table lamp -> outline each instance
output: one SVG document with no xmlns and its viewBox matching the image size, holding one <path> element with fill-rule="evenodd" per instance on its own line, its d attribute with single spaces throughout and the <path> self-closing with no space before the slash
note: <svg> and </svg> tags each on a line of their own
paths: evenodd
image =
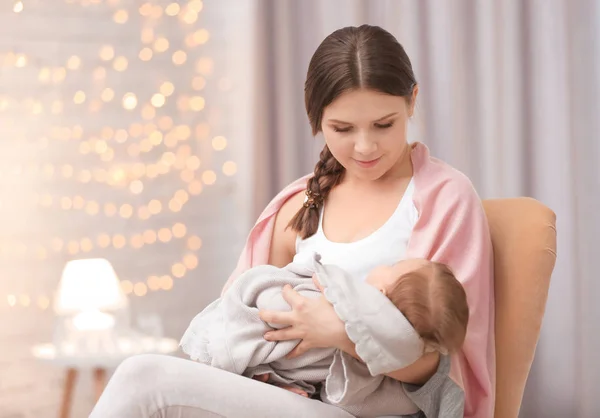
<svg viewBox="0 0 600 418">
<path fill-rule="evenodd" d="M 57 315 L 58 322 L 55 332 L 55 343 L 60 347 L 72 346 L 84 339 L 98 341 L 100 337 L 106 337 L 114 334 L 114 328 L 118 325 L 117 320 L 123 313 L 128 311 L 128 300 L 121 288 L 118 278 L 110 262 L 105 259 L 97 258 L 95 259 L 81 259 L 69 261 L 64 268 L 54 301 L 54 310 Z"/>
<path fill-rule="evenodd" d="M 108 369 L 115 367 L 128 357 L 137 354 L 149 353 L 168 354 L 175 352 L 178 348 L 178 341 L 173 339 L 152 337 L 129 327 L 129 302 L 121 288 L 118 278 L 110 262 L 104 259 L 82 259 L 70 261 L 65 265 L 54 299 L 54 310 L 56 314 L 56 320 L 53 343 L 38 344 L 32 347 L 32 354 L 38 359 L 66 367 L 66 376 L 60 415 L 65 418 L 69 414 L 76 379 L 80 370 L 90 368 L 94 369 L 94 380 L 96 388 L 96 402 L 104 387 Z"/>
</svg>

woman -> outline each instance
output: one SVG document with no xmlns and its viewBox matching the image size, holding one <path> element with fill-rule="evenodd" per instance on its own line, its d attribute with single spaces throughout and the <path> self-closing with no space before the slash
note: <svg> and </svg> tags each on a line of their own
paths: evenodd
<svg viewBox="0 0 600 418">
<path fill-rule="evenodd" d="M 281 192 L 267 207 L 252 230 L 238 265 L 225 288 L 246 268 L 267 263 L 282 267 L 290 262 L 297 251 L 314 250 L 321 254 L 323 263 L 337 264 L 361 280 L 376 265 L 395 263 L 403 258 L 425 258 L 449 265 L 465 288 L 470 310 L 469 327 L 462 352 L 452 358 L 450 374 L 457 387 L 464 391 L 464 416 L 482 418 L 493 416 L 494 370 L 492 256 L 488 226 L 480 201 L 469 180 L 459 172 L 431 157 L 423 144 L 407 144 L 407 124 L 414 111 L 418 89 L 409 58 L 393 36 L 380 28 L 366 25 L 341 29 L 326 37 L 310 61 L 305 88 L 306 109 L 314 133 L 323 132 L 326 143 L 313 174 L 298 180 Z M 140 356 L 125 361 L 113 376 L 93 413 L 92 417 L 238 417 L 350 417 L 344 411 L 265 384 L 184 360 L 158 356 Z M 361 360 L 333 308 L 325 298 L 309 300 L 284 287 L 284 296 L 292 308 L 292 312 L 261 312 L 263 320 L 289 326 L 265 335 L 268 340 L 302 340 L 291 355 L 298 355 L 313 347 L 337 347 Z M 435 384 L 440 358 L 439 353 L 428 353 L 409 367 L 388 374 L 391 378 L 410 384 L 406 390 L 425 393 Z"/>
</svg>

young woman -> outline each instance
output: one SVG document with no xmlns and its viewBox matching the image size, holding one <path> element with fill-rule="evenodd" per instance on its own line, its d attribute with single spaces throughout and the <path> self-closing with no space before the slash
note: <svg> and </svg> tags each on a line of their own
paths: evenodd
<svg viewBox="0 0 600 418">
<path fill-rule="evenodd" d="M 451 358 L 450 376 L 459 391 L 464 392 L 464 417 L 493 417 L 494 368 L 492 247 L 487 222 L 480 201 L 469 180 L 458 171 L 430 156 L 426 145 L 407 143 L 407 126 L 417 99 L 418 87 L 410 62 L 403 48 L 392 35 L 378 27 L 364 25 L 339 29 L 321 43 L 310 62 L 305 88 L 306 109 L 314 134 L 322 132 L 326 143 L 313 173 L 296 181 L 281 192 L 267 207 L 252 230 L 239 262 L 226 287 L 242 272 L 253 266 L 267 263 L 282 267 L 290 262 L 297 251 L 314 250 L 321 255 L 323 263 L 339 265 L 361 281 L 377 265 L 395 263 L 403 258 L 423 258 L 448 265 L 465 289 L 470 311 L 468 331 L 462 351 Z M 350 417 L 346 413 L 333 407 L 268 385 L 185 360 L 159 356 L 139 356 L 125 361 L 112 378 L 93 412 L 92 417 L 263 417 Z M 309 300 L 284 287 L 284 296 L 292 307 L 292 312 L 261 312 L 265 321 L 289 326 L 266 334 L 265 338 L 273 341 L 301 339 L 292 356 L 316 347 L 336 347 L 360 359 L 345 331 L 344 325 L 326 299 Z M 443 372 L 439 353 L 429 353 L 407 368 L 388 373 L 389 377 L 407 383 L 415 399 L 429 391 Z"/>
</svg>

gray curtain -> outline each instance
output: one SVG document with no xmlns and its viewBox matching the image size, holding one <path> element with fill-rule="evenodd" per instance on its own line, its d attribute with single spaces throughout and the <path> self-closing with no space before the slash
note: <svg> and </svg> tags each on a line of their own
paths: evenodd
<svg viewBox="0 0 600 418">
<path fill-rule="evenodd" d="M 482 198 L 532 196 L 552 208 L 558 214 L 558 260 L 554 274 L 541 339 L 522 410 L 523 417 L 591 417 L 600 415 L 600 366 L 595 354 L 600 352 L 600 338 L 597 326 L 600 320 L 600 286 L 594 261 L 596 240 L 600 233 L 600 172 L 598 168 L 600 131 L 600 4 L 594 0 L 482 0 L 478 1 L 410 0 L 302 0 L 256 0 L 255 74 L 258 78 L 255 94 L 255 171 L 253 181 L 255 216 L 283 185 L 312 170 L 323 141 L 311 137 L 303 102 L 303 85 L 309 58 L 321 40 L 336 28 L 365 23 L 377 24 L 394 33 L 410 55 L 421 88 L 416 117 L 410 128 L 410 139 L 425 142 L 435 154 L 470 176 Z"/>
</svg>

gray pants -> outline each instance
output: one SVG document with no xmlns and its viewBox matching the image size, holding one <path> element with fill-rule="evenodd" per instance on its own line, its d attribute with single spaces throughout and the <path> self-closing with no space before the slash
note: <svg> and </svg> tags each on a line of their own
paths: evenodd
<svg viewBox="0 0 600 418">
<path fill-rule="evenodd" d="M 184 359 L 159 355 L 139 355 L 127 359 L 118 367 L 91 414 L 89 418 L 211 418 L 222 417 L 233 418 L 242 417 L 255 418 L 353 418 L 349 414 L 342 410 L 315 400 L 309 399 L 274 386 Z"/>
</svg>

